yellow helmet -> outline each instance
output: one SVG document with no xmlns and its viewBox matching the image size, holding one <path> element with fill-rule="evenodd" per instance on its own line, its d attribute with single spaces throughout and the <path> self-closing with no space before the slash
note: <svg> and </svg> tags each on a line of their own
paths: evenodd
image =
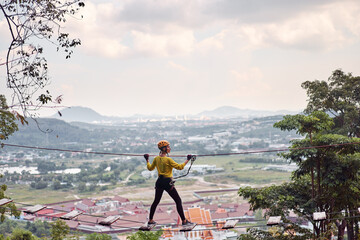
<svg viewBox="0 0 360 240">
<path fill-rule="evenodd" d="M 171 144 L 169 142 L 165 140 L 162 140 L 158 142 L 158 147 L 161 151 L 164 147 L 166 147 Z"/>
</svg>

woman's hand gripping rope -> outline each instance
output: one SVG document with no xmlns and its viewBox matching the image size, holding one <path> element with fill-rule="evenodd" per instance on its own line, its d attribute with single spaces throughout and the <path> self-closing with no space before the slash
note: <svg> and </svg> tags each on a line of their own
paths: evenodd
<svg viewBox="0 0 360 240">
<path fill-rule="evenodd" d="M 196 155 L 193 155 L 189 154 L 188 156 L 187 154 L 187 159 L 190 160 L 191 160 L 192 164 L 196 159 Z"/>
<path fill-rule="evenodd" d="M 175 179 L 176 179 L 184 177 L 188 175 L 190 171 L 191 167 L 196 159 L 196 155 L 189 154 L 188 156 L 187 154 L 187 162 L 190 161 L 191 161 L 191 164 L 189 168 L 188 169 L 187 173 L 183 175 L 176 177 L 172 178 Z"/>
</svg>

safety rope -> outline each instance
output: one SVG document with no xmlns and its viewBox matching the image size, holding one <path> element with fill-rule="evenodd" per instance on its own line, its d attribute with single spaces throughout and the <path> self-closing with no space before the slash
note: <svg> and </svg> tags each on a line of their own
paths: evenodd
<svg viewBox="0 0 360 240">
<path fill-rule="evenodd" d="M 192 155 L 191 158 L 191 163 L 188 170 L 186 174 L 180 176 L 174 177 L 172 178 L 174 179 L 178 179 L 184 177 L 188 175 L 192 166 L 196 159 L 196 155 Z"/>
</svg>

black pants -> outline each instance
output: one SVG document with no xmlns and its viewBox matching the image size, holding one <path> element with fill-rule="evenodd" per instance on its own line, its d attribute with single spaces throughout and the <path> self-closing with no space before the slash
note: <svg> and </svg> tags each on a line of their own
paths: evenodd
<svg viewBox="0 0 360 240">
<path fill-rule="evenodd" d="M 171 178 L 165 178 L 161 176 L 157 179 L 155 190 L 155 198 L 151 206 L 150 211 L 149 219 L 153 219 L 154 214 L 157 207 L 162 197 L 164 190 L 168 193 L 175 202 L 176 204 L 177 211 L 182 221 L 184 221 L 185 217 L 182 205 L 182 201 L 175 187 L 170 185 Z"/>
</svg>

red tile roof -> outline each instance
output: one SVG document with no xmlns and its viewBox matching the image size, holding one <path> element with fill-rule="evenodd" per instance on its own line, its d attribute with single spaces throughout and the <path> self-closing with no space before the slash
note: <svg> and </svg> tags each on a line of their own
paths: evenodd
<svg viewBox="0 0 360 240">
<path fill-rule="evenodd" d="M 129 199 L 121 197 L 121 196 L 120 196 L 117 195 L 112 198 L 114 199 L 112 200 L 117 201 L 121 203 L 130 202 Z"/>
<path fill-rule="evenodd" d="M 201 206 L 205 209 L 209 209 L 211 211 L 216 211 L 218 209 L 218 205 L 214 204 L 208 204 Z"/>
<path fill-rule="evenodd" d="M 93 200 L 87 199 L 85 199 L 80 202 L 85 205 L 90 207 L 91 206 L 95 206 L 95 202 L 91 201 Z"/>
<path fill-rule="evenodd" d="M 79 215 L 77 218 L 77 219 L 80 224 L 93 226 L 99 222 L 103 219 L 105 218 L 103 217 L 97 217 L 86 215 Z"/>
<path fill-rule="evenodd" d="M 76 229 L 79 224 L 79 222 L 77 221 L 69 220 L 65 220 L 66 224 L 71 228 L 69 229 Z"/>
<path fill-rule="evenodd" d="M 228 214 L 226 213 L 212 213 L 211 216 L 213 220 L 221 219 L 225 219 L 228 218 Z"/>
</svg>

